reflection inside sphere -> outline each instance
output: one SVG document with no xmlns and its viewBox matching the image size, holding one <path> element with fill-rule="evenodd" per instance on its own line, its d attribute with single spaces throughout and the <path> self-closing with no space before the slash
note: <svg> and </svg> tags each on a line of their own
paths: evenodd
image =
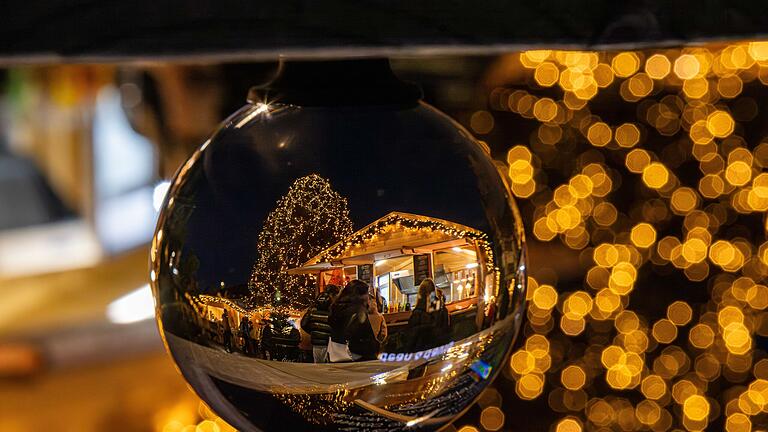
<svg viewBox="0 0 768 432">
<path fill-rule="evenodd" d="M 172 356 L 195 391 L 224 419 L 240 430 L 393 430 L 409 428 L 439 429 L 466 409 L 502 368 L 519 328 L 525 285 L 525 264 L 520 219 L 494 162 L 464 130 L 428 106 L 419 102 L 405 106 L 331 109 L 275 104 L 250 104 L 229 118 L 180 170 L 169 191 L 152 246 L 152 280 L 162 335 Z"/>
</svg>

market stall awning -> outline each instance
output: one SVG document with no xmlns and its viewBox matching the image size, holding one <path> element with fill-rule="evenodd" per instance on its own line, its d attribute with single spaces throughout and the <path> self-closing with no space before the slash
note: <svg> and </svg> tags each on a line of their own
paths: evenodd
<svg viewBox="0 0 768 432">
<path fill-rule="evenodd" d="M 445 220 L 401 212 L 392 212 L 361 229 L 313 257 L 301 266 L 286 271 L 290 274 L 315 273 L 351 265 L 370 264 L 380 260 L 406 255 L 426 253 L 439 249 L 468 245 L 477 240 L 484 241 L 485 236 L 482 232 L 466 226 Z"/>
</svg>

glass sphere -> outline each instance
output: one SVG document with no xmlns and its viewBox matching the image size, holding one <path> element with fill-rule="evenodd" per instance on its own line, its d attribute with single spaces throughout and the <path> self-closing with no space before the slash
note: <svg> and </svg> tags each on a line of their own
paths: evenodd
<svg viewBox="0 0 768 432">
<path fill-rule="evenodd" d="M 389 78 L 371 78 L 374 85 L 358 91 L 335 72 L 334 84 L 317 89 L 305 84 L 284 85 L 275 101 L 257 91 L 251 102 L 229 117 L 178 171 L 166 197 L 151 248 L 151 279 L 161 334 L 172 357 L 188 383 L 218 415 L 239 430 L 360 430 L 439 429 L 464 412 L 507 364 L 508 356 L 521 325 L 526 281 L 522 224 L 507 184 L 487 150 L 462 127 Z M 344 97 L 329 99 L 322 92 L 344 85 Z"/>
</svg>

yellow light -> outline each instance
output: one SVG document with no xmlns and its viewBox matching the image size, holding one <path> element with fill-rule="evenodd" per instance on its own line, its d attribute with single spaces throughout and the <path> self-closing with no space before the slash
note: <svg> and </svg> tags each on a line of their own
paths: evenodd
<svg viewBox="0 0 768 432">
<path fill-rule="evenodd" d="M 494 406 L 485 408 L 481 413 L 480 419 L 480 423 L 485 430 L 492 431 L 496 431 L 502 428 L 505 420 L 505 416 L 503 412 L 497 407 Z"/>
<path fill-rule="evenodd" d="M 666 319 L 659 319 L 653 326 L 652 333 L 655 339 L 659 342 L 664 344 L 668 344 L 672 342 L 677 336 L 677 328 L 670 320 Z"/>
<path fill-rule="evenodd" d="M 556 425 L 555 432 L 582 432 L 583 430 L 582 425 L 580 421 L 574 418 L 569 417 L 561 420 Z"/>
<path fill-rule="evenodd" d="M 583 317 L 573 318 L 568 317 L 570 316 L 562 315 L 560 321 L 560 328 L 563 333 L 569 336 L 576 336 L 580 334 L 584 331 L 586 323 L 585 319 Z"/>
<path fill-rule="evenodd" d="M 527 339 L 525 345 L 525 349 L 529 352 L 536 358 L 541 358 L 548 354 L 550 346 L 547 338 L 542 335 L 534 334 Z"/>
<path fill-rule="evenodd" d="M 525 184 L 532 180 L 534 173 L 534 169 L 532 165 L 526 160 L 519 159 L 512 162 L 509 166 L 508 174 L 511 181 L 515 184 Z"/>
<path fill-rule="evenodd" d="M 600 122 L 596 122 L 589 127 L 587 133 L 587 137 L 590 143 L 595 146 L 602 147 L 606 146 L 610 141 L 612 137 L 612 133 L 610 127 L 606 123 Z"/>
<path fill-rule="evenodd" d="M 656 239 L 656 231 L 653 226 L 648 223 L 643 222 L 634 226 L 631 231 L 630 236 L 632 243 L 638 247 L 643 248 L 647 248 L 651 246 L 655 243 Z"/>
<path fill-rule="evenodd" d="M 539 308 L 543 310 L 549 310 L 553 308 L 557 303 L 558 298 L 558 294 L 556 290 L 551 286 L 546 284 L 542 284 L 533 291 L 533 303 Z"/>
<path fill-rule="evenodd" d="M 669 173 L 666 167 L 662 164 L 658 162 L 652 162 L 643 169 L 642 174 L 642 180 L 647 186 L 654 189 L 658 189 L 664 186 L 669 180 Z"/>
<path fill-rule="evenodd" d="M 653 89 L 653 82 L 649 76 L 643 73 L 638 73 L 630 78 L 627 82 L 627 86 L 630 93 L 636 98 L 642 98 L 650 94 Z"/>
<path fill-rule="evenodd" d="M 620 333 L 627 334 L 638 329 L 639 327 L 639 318 L 634 312 L 627 310 L 620 312 L 616 317 L 614 321 L 614 325 Z"/>
<path fill-rule="evenodd" d="M 593 254 L 593 258 L 596 264 L 602 267 L 611 267 L 617 264 L 619 258 L 618 249 L 613 245 L 608 243 L 604 243 L 599 245 L 594 249 Z"/>
<path fill-rule="evenodd" d="M 563 315 L 572 320 L 576 320 L 584 317 L 590 312 L 593 302 L 589 294 L 583 291 L 577 291 L 568 296 L 563 305 Z"/>
<path fill-rule="evenodd" d="M 211 420 L 205 420 L 197 424 L 194 432 L 220 432 L 220 428 L 218 424 Z"/>
<path fill-rule="evenodd" d="M 693 78 L 699 74 L 701 65 L 696 56 L 689 54 L 684 54 L 677 58 L 674 63 L 674 73 L 681 79 L 687 80 Z"/>
<path fill-rule="evenodd" d="M 542 122 L 549 122 L 553 120 L 557 115 L 558 111 L 558 106 L 552 99 L 548 98 L 540 98 L 534 105 L 533 112 L 536 119 Z"/>
<path fill-rule="evenodd" d="M 534 399 L 542 393 L 544 381 L 538 374 L 525 374 L 516 382 L 516 393 L 521 399 L 528 400 Z"/>
<path fill-rule="evenodd" d="M 675 210 L 677 214 L 687 214 L 696 208 L 699 201 L 698 196 L 693 189 L 686 187 L 681 187 L 674 191 L 671 197 L 671 204 L 673 209 Z"/>
<path fill-rule="evenodd" d="M 637 270 L 631 263 L 625 262 L 619 262 L 612 268 L 609 280 L 609 287 L 611 291 L 619 295 L 625 295 L 632 291 L 637 277 Z"/>
<path fill-rule="evenodd" d="M 535 367 L 535 357 L 529 352 L 525 350 L 519 350 L 512 355 L 510 359 L 510 365 L 514 372 L 518 374 L 523 375 L 533 372 Z"/>
<path fill-rule="evenodd" d="M 670 73 L 671 69 L 671 63 L 667 57 L 662 54 L 654 54 L 647 59 L 645 66 L 645 71 L 648 76 L 654 79 L 659 80 L 664 78 Z"/>
<path fill-rule="evenodd" d="M 641 381 L 641 390 L 644 396 L 649 399 L 653 400 L 657 400 L 663 397 L 667 390 L 667 386 L 665 381 L 661 377 L 657 375 L 649 375 Z"/>
<path fill-rule="evenodd" d="M 523 65 L 530 68 L 535 66 L 535 65 L 544 61 L 548 59 L 553 52 L 549 50 L 529 50 L 531 51 L 526 51 L 521 54 L 521 61 Z"/>
<path fill-rule="evenodd" d="M 586 381 L 586 375 L 584 371 L 580 366 L 572 365 L 568 366 L 561 371 L 561 381 L 564 387 L 570 390 L 577 390 L 581 389 L 584 385 Z"/>
<path fill-rule="evenodd" d="M 606 314 L 609 314 L 617 310 L 621 305 L 621 297 L 614 293 L 608 288 L 604 288 L 597 293 L 595 297 L 595 304 L 599 310 Z"/>
<path fill-rule="evenodd" d="M 710 405 L 706 398 L 700 395 L 693 395 L 684 400 L 683 406 L 683 413 L 689 418 L 695 421 L 702 421 L 708 417 L 710 410 Z"/>
<path fill-rule="evenodd" d="M 708 131 L 715 137 L 722 138 L 729 136 L 734 130 L 734 121 L 730 114 L 724 111 L 718 110 L 711 113 L 706 120 L 706 126 Z"/>
<path fill-rule="evenodd" d="M 623 77 L 627 77 L 635 73 L 639 69 L 640 63 L 638 56 L 632 52 L 624 52 L 617 55 L 612 59 L 611 66 L 616 76 Z"/>
<path fill-rule="evenodd" d="M 718 311 L 718 324 L 723 328 L 724 328 L 732 324 L 740 324 L 744 322 L 744 315 L 742 311 L 738 308 L 734 306 L 727 306 Z"/>
<path fill-rule="evenodd" d="M 706 198 L 716 198 L 725 192 L 725 183 L 719 175 L 707 174 L 699 180 L 699 184 L 698 188 L 701 194 Z"/>
<path fill-rule="evenodd" d="M 518 145 L 511 148 L 507 153 L 507 163 L 511 164 L 515 161 L 519 160 L 523 160 L 529 163 L 533 162 L 532 161 L 532 155 L 530 151 L 526 146 Z"/>
<path fill-rule="evenodd" d="M 752 432 L 752 424 L 750 418 L 746 415 L 742 413 L 733 413 L 726 418 L 725 428 L 727 432 Z"/>
<path fill-rule="evenodd" d="M 621 147 L 628 148 L 635 146 L 639 142 L 640 138 L 640 132 L 637 126 L 631 123 L 624 123 L 617 128 L 615 132 L 615 137 L 616 141 Z"/>
<path fill-rule="evenodd" d="M 708 93 L 709 89 L 709 83 L 707 79 L 703 78 L 695 78 L 684 81 L 683 86 L 683 91 L 685 95 L 689 98 L 694 99 L 700 99 L 704 97 Z"/>
<path fill-rule="evenodd" d="M 751 180 L 752 172 L 750 165 L 743 161 L 735 161 L 728 164 L 725 173 L 725 178 L 731 185 L 738 186 L 744 186 Z"/>
<path fill-rule="evenodd" d="M 690 263 L 701 263 L 707 256 L 708 245 L 702 240 L 698 238 L 693 238 L 685 241 L 682 245 L 681 253 L 684 259 Z"/>
<path fill-rule="evenodd" d="M 692 310 L 690 306 L 686 303 L 682 301 L 675 301 L 667 307 L 667 316 L 668 320 L 677 326 L 683 326 L 687 324 L 691 321 L 692 317 Z"/>
<path fill-rule="evenodd" d="M 596 83 L 598 87 L 603 88 L 608 87 L 613 82 L 614 78 L 614 74 L 612 68 L 608 65 L 604 63 L 599 63 L 593 71 L 594 78 Z"/>
<path fill-rule="evenodd" d="M 661 409 L 657 403 L 653 401 L 649 400 L 642 400 L 637 406 L 635 411 L 637 419 L 643 424 L 649 426 L 654 425 L 659 422 L 661 415 Z"/>
<path fill-rule="evenodd" d="M 698 324 L 691 328 L 689 335 L 689 340 L 691 344 L 696 348 L 700 349 L 704 349 L 709 347 L 713 344 L 715 335 L 714 331 L 708 325 L 702 324 Z"/>
<path fill-rule="evenodd" d="M 544 62 L 538 65 L 537 64 L 534 74 L 534 78 L 536 82 L 540 85 L 544 87 L 550 87 L 558 82 L 559 74 L 559 70 L 556 65 L 550 62 Z"/>
<path fill-rule="evenodd" d="M 726 326 L 723 330 L 723 339 L 729 352 L 739 355 L 746 354 L 752 347 L 752 339 L 748 329 L 741 323 L 734 322 Z"/>
<path fill-rule="evenodd" d="M 601 356 L 601 362 L 606 369 L 611 369 L 618 365 L 620 365 L 625 357 L 625 352 L 621 347 L 614 345 L 610 345 L 603 350 Z"/>
</svg>

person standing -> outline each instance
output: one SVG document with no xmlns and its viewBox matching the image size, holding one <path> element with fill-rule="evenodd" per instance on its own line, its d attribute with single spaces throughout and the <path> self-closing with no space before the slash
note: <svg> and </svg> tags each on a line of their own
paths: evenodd
<svg viewBox="0 0 768 432">
<path fill-rule="evenodd" d="M 228 312 L 225 309 L 222 314 L 222 327 L 223 331 L 222 332 L 223 344 L 227 352 L 232 352 L 232 336 L 231 325 L 230 325 Z"/>
<path fill-rule="evenodd" d="M 424 279 L 419 286 L 416 303 L 409 318 L 408 325 L 408 333 L 410 340 L 409 346 L 411 351 L 419 351 L 436 346 L 435 339 L 436 335 L 434 321 L 435 315 L 431 313 L 434 307 L 433 303 L 435 290 L 434 282 L 430 279 Z"/>
<path fill-rule="evenodd" d="M 440 345 L 444 344 L 450 341 L 451 337 L 450 316 L 446 305 L 444 293 L 439 289 L 435 288 L 434 293 L 434 299 L 430 313 L 431 317 L 431 321 L 433 325 L 433 329 L 435 336 L 436 343 Z M 431 279 L 426 279 L 431 282 Z"/>
<path fill-rule="evenodd" d="M 374 338 L 378 344 L 377 354 L 381 351 L 381 347 L 384 343 L 387 337 L 388 333 L 387 325 L 384 317 L 381 313 L 382 306 L 381 297 L 370 295 L 369 298 L 369 302 L 368 315 Z"/>
<path fill-rule="evenodd" d="M 369 318 L 368 309 L 369 309 L 368 296 L 369 287 L 366 283 L 359 280 L 352 280 L 345 287 L 331 308 L 328 320 L 331 330 L 331 338 L 328 345 L 329 358 L 331 362 L 340 362 L 375 359 L 378 347 Z"/>
<path fill-rule="evenodd" d="M 246 315 L 241 318 L 239 329 L 240 335 L 243 340 L 242 350 L 246 354 L 252 353 L 252 347 L 251 349 L 252 341 L 250 336 L 251 330 L 251 324 L 249 319 Z"/>
<path fill-rule="evenodd" d="M 331 328 L 328 320 L 331 307 L 340 290 L 337 285 L 328 284 L 325 289 L 317 298 L 314 305 L 305 312 L 300 322 L 301 328 L 310 335 L 314 363 L 323 363 L 327 362 L 328 352 L 328 343 L 331 336 Z"/>
</svg>

